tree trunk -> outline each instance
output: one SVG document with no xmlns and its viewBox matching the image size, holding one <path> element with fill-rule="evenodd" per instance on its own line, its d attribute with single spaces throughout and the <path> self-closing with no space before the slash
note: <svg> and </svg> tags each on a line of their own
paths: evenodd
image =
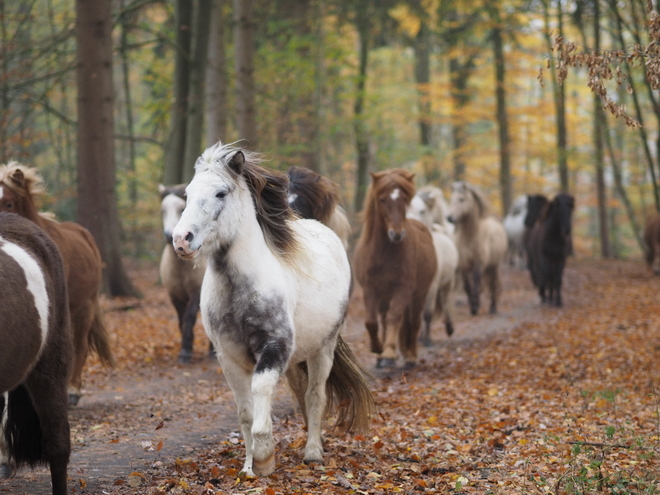
<svg viewBox="0 0 660 495">
<path fill-rule="evenodd" d="M 493 46 L 496 80 L 496 98 L 497 108 L 498 134 L 500 146 L 500 188 L 502 199 L 503 216 L 507 213 L 511 204 L 512 189 L 510 157 L 510 140 L 508 126 L 508 118 L 506 104 L 505 81 L 505 61 L 501 25 L 501 21 L 499 17 L 499 12 L 494 11 L 493 20 L 496 24 L 491 34 L 491 39 Z"/>
<path fill-rule="evenodd" d="M 184 157 L 186 136 L 188 106 L 187 101 L 189 90 L 189 74 L 191 39 L 191 30 L 193 11 L 193 2 L 189 0 L 175 0 L 176 46 L 174 77 L 174 101 L 171 109 L 170 132 L 165 152 L 165 166 L 163 180 L 164 184 L 177 184 L 183 182 Z"/>
<path fill-rule="evenodd" d="M 463 119 L 463 109 L 471 99 L 467 89 L 468 81 L 474 67 L 474 56 L 470 56 L 466 62 L 462 64 L 457 57 L 452 57 L 449 62 L 450 68 L 450 76 L 452 107 L 451 114 L 453 145 L 454 181 L 465 180 L 466 167 L 464 147 L 467 141 L 467 133 Z"/>
<path fill-rule="evenodd" d="M 194 165 L 203 150 L 202 140 L 203 136 L 204 112 L 205 79 L 210 33 L 212 0 L 197 0 L 193 24 L 191 59 L 189 77 L 188 96 L 187 100 L 188 108 L 186 122 L 186 132 L 183 165 L 183 182 L 189 182 L 194 175 Z"/>
<path fill-rule="evenodd" d="M 206 141 L 208 146 L 220 140 L 225 142 L 227 131 L 227 86 L 228 80 L 226 66 L 225 41 L 225 31 L 224 0 L 213 0 L 210 38 L 209 43 L 208 63 L 206 73 Z"/>
<path fill-rule="evenodd" d="M 561 191 L 567 193 L 569 189 L 567 138 L 566 113 L 565 106 L 565 88 L 564 84 L 560 84 L 557 79 L 555 63 L 550 65 L 552 84 L 552 88 L 556 114 L 557 142 L 557 159 L 558 173 Z M 545 26 L 544 33 L 549 52 L 552 52 L 553 43 L 550 32 L 550 17 L 549 0 L 543 0 Z M 558 35 L 563 38 L 563 15 L 561 2 L 557 1 L 557 17 Z"/>
<path fill-rule="evenodd" d="M 140 294 L 132 284 L 124 269 L 121 256 L 120 224 L 116 205 L 113 108 L 114 98 L 112 71 L 112 23 L 111 0 L 76 0 L 77 23 L 76 27 L 77 55 L 78 117 L 78 199 L 77 214 L 79 222 L 93 233 L 104 261 L 103 282 L 105 292 L 112 296 Z"/>
<path fill-rule="evenodd" d="M 356 91 L 356 98 L 354 104 L 354 128 L 356 143 L 357 158 L 356 185 L 354 200 L 354 212 L 361 211 L 369 182 L 368 169 L 369 161 L 368 138 L 365 122 L 364 109 L 366 94 L 366 83 L 369 47 L 369 30 L 370 24 L 365 6 L 357 9 L 357 26 L 359 38 L 359 64 Z"/>
<path fill-rule="evenodd" d="M 430 77 L 430 59 L 429 30 L 423 20 L 419 32 L 414 41 L 415 65 L 415 81 L 417 86 L 418 102 L 418 110 L 419 114 L 418 121 L 420 132 L 420 144 L 425 147 L 430 147 L 431 143 L 431 100 L 429 91 Z"/>
<path fill-rule="evenodd" d="M 256 149 L 258 145 L 255 106 L 255 89 L 253 59 L 254 55 L 254 34 L 255 26 L 252 17 L 252 0 L 233 0 L 235 28 L 235 58 L 237 103 L 236 101 L 237 126 L 240 138 L 246 140 L 246 146 L 252 149 Z"/>
<path fill-rule="evenodd" d="M 598 205 L 599 230 L 601 250 L 601 256 L 605 258 L 610 258 L 611 254 L 608 223 L 606 189 L 604 175 L 603 138 L 602 134 L 603 128 L 602 123 L 605 118 L 600 97 L 594 93 L 593 97 L 594 105 L 594 151 L 596 184 Z M 593 0 L 594 6 L 594 49 L 597 54 L 600 50 L 600 15 L 599 0 Z"/>
</svg>

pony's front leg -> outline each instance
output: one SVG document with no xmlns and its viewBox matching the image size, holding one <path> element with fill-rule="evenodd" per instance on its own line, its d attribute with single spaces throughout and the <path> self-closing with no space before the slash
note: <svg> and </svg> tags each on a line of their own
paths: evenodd
<svg viewBox="0 0 660 495">
<path fill-rule="evenodd" d="M 326 392 L 326 383 L 332 369 L 336 339 L 333 339 L 331 344 L 328 344 L 315 355 L 307 360 L 308 370 L 308 385 L 305 400 L 307 408 L 308 428 L 308 437 L 305 449 L 304 463 L 316 462 L 323 463 L 322 426 L 323 415 L 325 408 L 327 399 Z"/>
<path fill-rule="evenodd" d="M 377 363 L 377 367 L 393 367 L 396 362 L 399 347 L 400 333 L 403 322 L 404 315 L 411 296 L 408 292 L 400 291 L 395 293 L 390 304 L 389 310 L 383 318 L 383 326 L 386 331 L 384 342 L 384 349 Z"/>
<path fill-rule="evenodd" d="M 365 305 L 367 312 L 367 317 L 365 323 L 370 339 L 370 349 L 372 353 L 379 354 L 383 352 L 382 344 L 378 332 L 378 314 L 377 307 L 378 303 L 376 298 L 373 295 L 369 294 L 365 290 Z"/>
<path fill-rule="evenodd" d="M 252 380 L 251 387 L 253 399 L 253 414 L 254 420 L 252 425 L 253 469 L 255 474 L 259 476 L 267 476 L 275 470 L 275 452 L 272 431 L 272 422 L 271 413 L 273 397 L 275 393 L 278 381 L 281 375 L 287 368 L 291 354 L 291 347 L 286 337 L 266 337 L 265 341 L 261 341 L 261 335 L 255 338 L 255 347 L 260 350 Z M 287 334 L 291 336 L 292 332 Z"/>
<path fill-rule="evenodd" d="M 253 445 L 252 436 L 253 414 L 253 404 L 251 388 L 251 374 L 230 359 L 223 359 L 224 356 L 220 355 L 220 363 L 225 377 L 234 394 L 234 398 L 237 406 L 238 416 L 246 450 L 246 459 L 242 471 L 249 476 L 255 476 L 253 469 Z"/>
</svg>

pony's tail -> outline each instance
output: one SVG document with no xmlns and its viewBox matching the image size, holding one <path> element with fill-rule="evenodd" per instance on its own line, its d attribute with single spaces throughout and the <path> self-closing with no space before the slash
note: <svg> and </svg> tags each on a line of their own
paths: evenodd
<svg viewBox="0 0 660 495">
<path fill-rule="evenodd" d="M 97 353 L 102 363 L 108 367 L 114 367 L 116 363 L 114 357 L 110 344 L 110 337 L 104 322 L 102 315 L 102 311 L 97 296 L 94 300 L 94 315 L 89 334 L 88 336 L 90 348 Z"/>
<path fill-rule="evenodd" d="M 371 392 L 373 378 L 364 370 L 343 338 L 339 334 L 334 353 L 334 359 L 331 371 L 326 384 L 326 391 L 328 398 L 327 405 L 329 409 L 334 404 L 338 405 L 337 421 L 336 425 L 348 432 L 357 432 L 364 433 L 368 431 L 371 418 L 376 414 L 376 405 Z"/>
<path fill-rule="evenodd" d="M 8 393 L 6 421 L 3 432 L 6 440 L 10 463 L 14 462 L 17 467 L 26 464 L 32 467 L 48 463 L 43 447 L 43 434 L 40 422 L 30 396 L 24 385 L 20 386 Z"/>
</svg>

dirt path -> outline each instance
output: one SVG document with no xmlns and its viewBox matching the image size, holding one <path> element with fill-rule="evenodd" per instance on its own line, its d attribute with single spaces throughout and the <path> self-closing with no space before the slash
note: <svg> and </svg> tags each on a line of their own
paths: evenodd
<svg viewBox="0 0 660 495">
<path fill-rule="evenodd" d="M 177 459 L 184 459 L 199 451 L 228 440 L 236 444 L 238 427 L 233 399 L 217 364 L 204 354 L 205 338 L 197 327 L 196 355 L 193 364 L 185 366 L 174 364 L 178 345 L 177 335 L 158 353 L 111 371 L 102 370 L 93 365 L 91 375 L 87 380 L 86 393 L 78 406 L 70 410 L 73 449 L 69 471 L 71 493 L 109 494 L 132 483 L 138 484 L 152 469 Z M 505 267 L 503 271 L 504 292 L 501 299 L 500 314 L 493 316 L 483 314 L 477 317 L 469 317 L 463 294 L 458 295 L 455 316 L 455 335 L 450 339 L 446 338 L 440 322 L 434 322 L 434 346 L 420 350 L 420 364 L 433 360 L 443 346 L 460 346 L 462 342 L 480 339 L 511 330 L 522 323 L 536 320 L 541 310 L 526 273 Z M 401 375 L 402 371 L 379 372 L 373 369 L 374 357 L 368 352 L 363 323 L 363 307 L 357 297 L 351 306 L 346 337 L 356 353 L 378 378 L 394 374 Z M 138 332 L 144 313 L 154 312 L 169 325 L 174 325 L 174 319 L 160 288 L 146 286 L 146 297 L 135 310 L 122 315 L 118 325 L 133 325 Z M 43 467 L 32 471 L 23 469 L 14 479 L 0 481 L 0 493 L 44 495 L 50 494 L 48 471 Z M 282 386 L 273 413 L 281 419 L 295 412 L 290 395 Z M 566 277 L 568 290 L 567 301 L 571 301 L 570 293 L 576 290 L 570 279 L 577 280 L 575 271 L 569 267 Z M 149 270 L 146 285 L 154 278 L 153 272 Z M 108 318 L 113 318 L 111 306 L 108 302 Z"/>
</svg>

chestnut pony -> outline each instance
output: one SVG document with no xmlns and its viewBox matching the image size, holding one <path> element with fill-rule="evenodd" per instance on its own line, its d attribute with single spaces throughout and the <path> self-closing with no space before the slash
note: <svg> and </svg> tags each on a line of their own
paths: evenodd
<svg viewBox="0 0 660 495">
<path fill-rule="evenodd" d="M 44 191 L 41 178 L 35 169 L 10 161 L 7 165 L 0 165 L 0 211 L 16 213 L 32 221 L 44 230 L 53 240 L 62 254 L 69 298 L 69 306 L 73 331 L 75 353 L 73 367 L 69 383 L 69 402 L 73 405 L 77 404 L 81 394 L 83 368 L 90 349 L 96 351 L 103 364 L 110 366 L 114 365 L 108 334 L 103 320 L 99 300 L 102 264 L 100 253 L 90 232 L 78 224 L 70 222 L 58 222 L 38 212 L 35 201 Z"/>
<path fill-rule="evenodd" d="M 371 340 L 371 351 L 380 355 L 377 361 L 377 367 L 391 367 L 395 365 L 399 344 L 408 369 L 417 363 L 417 337 L 420 329 L 422 313 L 427 295 L 437 269 L 437 260 L 431 235 L 427 227 L 417 220 L 406 218 L 406 210 L 415 194 L 414 174 L 404 169 L 394 169 L 371 174 L 372 182 L 366 196 L 363 209 L 364 221 L 362 231 L 355 250 L 353 261 L 356 278 L 363 289 L 367 316 L 365 324 Z M 379 316 L 384 341 L 379 337 Z"/>
</svg>

